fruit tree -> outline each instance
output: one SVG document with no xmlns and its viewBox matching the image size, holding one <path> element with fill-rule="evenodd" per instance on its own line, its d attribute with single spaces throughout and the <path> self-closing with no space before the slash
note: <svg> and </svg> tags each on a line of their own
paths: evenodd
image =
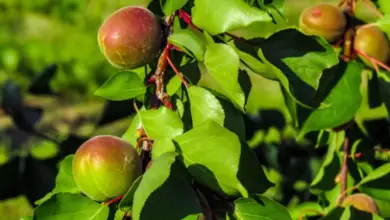
<svg viewBox="0 0 390 220">
<path fill-rule="evenodd" d="M 388 159 L 390 139 L 388 115 L 390 108 L 390 69 L 389 65 L 390 1 L 348 0 L 244 0 L 129 0 L 128 6 L 117 9 L 107 16 L 96 33 L 96 43 L 107 62 L 118 70 L 94 94 L 112 101 L 132 100 L 133 105 L 123 105 L 122 108 L 134 108 L 136 113 L 123 136 L 99 135 L 91 138 L 62 160 L 54 190 L 36 202 L 33 219 L 85 219 L 104 220 L 109 219 L 160 220 L 199 219 L 275 220 L 302 219 L 383 219 L 390 217 L 390 164 Z M 264 131 L 257 131 L 269 118 L 258 111 L 278 108 L 286 123 L 273 135 L 274 122 Z"/>
</svg>

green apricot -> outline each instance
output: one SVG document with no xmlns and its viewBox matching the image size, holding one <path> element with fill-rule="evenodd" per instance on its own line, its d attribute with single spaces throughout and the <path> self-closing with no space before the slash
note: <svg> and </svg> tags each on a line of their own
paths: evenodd
<svg viewBox="0 0 390 220">
<path fill-rule="evenodd" d="M 100 27 L 98 33 L 98 43 L 101 51 L 112 65 L 120 69 L 134 69 L 145 65 L 153 61 L 159 53 L 162 42 L 162 36 L 163 36 L 160 23 L 154 14 L 146 8 L 138 6 L 128 6 L 117 10 L 110 15 L 103 23 Z"/>
<path fill-rule="evenodd" d="M 369 56 L 383 63 L 387 63 L 389 56 L 389 43 L 387 38 L 384 32 L 378 27 L 371 25 L 364 25 L 357 29 L 356 34 L 354 41 L 354 49 L 363 52 Z M 359 58 L 369 67 L 373 68 L 372 63 L 365 57 L 358 53 Z"/>
<path fill-rule="evenodd" d="M 141 160 L 135 148 L 120 138 L 108 135 L 100 135 L 92 138 L 83 143 L 77 150 L 74 157 L 72 169 L 75 182 L 83 193 L 90 198 L 96 201 L 107 201 L 107 200 L 125 194 L 132 184 L 142 173 Z"/>
<path fill-rule="evenodd" d="M 342 36 L 346 28 L 347 23 L 346 18 L 341 9 L 336 6 L 332 4 L 326 3 L 321 3 L 308 8 L 307 8 L 301 13 L 299 22 L 299 26 L 302 32 L 309 35 L 314 35 L 323 37 L 327 42 L 331 43 L 335 41 Z"/>
<path fill-rule="evenodd" d="M 379 210 L 374 200 L 369 196 L 363 193 L 356 193 L 347 197 L 344 201 L 342 205 L 343 207 L 352 206 L 357 209 L 361 211 L 364 211 L 369 213 L 373 213 L 379 215 Z"/>
</svg>

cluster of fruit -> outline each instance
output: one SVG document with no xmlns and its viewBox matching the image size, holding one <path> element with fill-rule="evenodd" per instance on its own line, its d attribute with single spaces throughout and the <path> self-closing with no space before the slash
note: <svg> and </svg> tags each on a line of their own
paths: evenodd
<svg viewBox="0 0 390 220">
<path fill-rule="evenodd" d="M 142 173 L 142 164 L 137 150 L 127 142 L 117 137 L 106 135 L 102 135 L 91 138 L 78 148 L 73 161 L 73 173 L 75 182 L 83 193 L 90 198 L 96 201 L 105 201 L 123 195 L 130 187 L 133 183 Z M 103 23 L 100 28 L 98 34 L 98 41 L 101 51 L 112 65 L 120 69 L 132 69 L 146 65 L 155 59 L 160 52 L 161 46 L 163 42 L 163 34 L 162 27 L 159 21 L 152 12 L 143 7 L 137 6 L 129 6 L 120 9 L 111 14 Z"/>
<path fill-rule="evenodd" d="M 377 26 L 373 24 L 360 24 L 354 20 L 353 7 L 343 7 L 328 3 L 320 3 L 304 10 L 301 14 L 299 24 L 300 28 L 304 33 L 323 37 L 328 43 L 338 43 L 344 40 L 343 57 L 348 60 L 355 54 L 369 67 L 377 69 L 379 66 L 384 67 L 389 60 L 389 42 L 384 32 Z"/>
</svg>

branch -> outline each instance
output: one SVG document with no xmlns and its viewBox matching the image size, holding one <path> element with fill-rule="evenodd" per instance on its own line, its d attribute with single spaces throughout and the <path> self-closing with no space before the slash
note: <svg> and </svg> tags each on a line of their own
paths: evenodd
<svg viewBox="0 0 390 220">
<path fill-rule="evenodd" d="M 342 203 L 344 200 L 346 196 L 345 190 L 346 192 L 347 188 L 347 183 L 348 165 L 348 149 L 349 141 L 347 137 L 346 137 L 344 141 L 343 152 L 343 162 L 340 176 L 341 186 L 341 195 L 339 201 L 339 203 Z"/>
</svg>

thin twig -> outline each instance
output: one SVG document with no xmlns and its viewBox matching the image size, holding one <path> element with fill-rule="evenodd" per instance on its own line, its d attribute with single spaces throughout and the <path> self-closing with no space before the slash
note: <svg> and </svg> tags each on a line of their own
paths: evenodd
<svg viewBox="0 0 390 220">
<path fill-rule="evenodd" d="M 107 202 L 101 204 L 108 206 L 121 200 L 124 196 L 125 195 L 121 195 Z"/>
<path fill-rule="evenodd" d="M 375 65 L 378 65 L 384 69 L 388 71 L 390 71 L 390 67 L 383 63 L 373 57 L 362 51 L 358 49 L 354 49 L 357 53 L 368 59 L 374 66 L 375 68 Z"/>
<path fill-rule="evenodd" d="M 344 141 L 343 152 L 343 160 L 340 177 L 341 187 L 341 195 L 339 201 L 341 203 L 344 201 L 345 197 L 345 192 L 347 188 L 347 183 L 348 165 L 348 149 L 349 141 L 347 137 L 346 137 Z"/>
</svg>

